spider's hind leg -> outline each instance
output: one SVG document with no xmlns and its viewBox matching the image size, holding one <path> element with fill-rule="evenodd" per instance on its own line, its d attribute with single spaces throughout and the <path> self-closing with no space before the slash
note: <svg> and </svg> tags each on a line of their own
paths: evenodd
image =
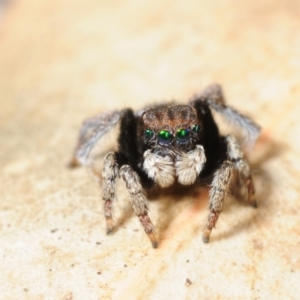
<svg viewBox="0 0 300 300">
<path fill-rule="evenodd" d="M 221 85 L 215 83 L 208 86 L 202 91 L 198 93 L 197 93 L 191 98 L 190 102 L 199 101 L 206 101 L 210 102 L 209 104 L 213 103 L 221 109 L 226 107 L 225 99 L 223 93 Z"/>
<path fill-rule="evenodd" d="M 88 157 L 90 152 L 97 142 L 101 138 L 118 123 L 123 113 L 123 109 L 118 111 L 113 111 L 100 114 L 88 119 L 84 120 L 79 133 L 77 144 L 73 153 L 73 155 L 68 165 L 70 168 L 76 167 L 80 165 L 84 165 L 92 168 L 92 164 L 89 162 Z"/>
<path fill-rule="evenodd" d="M 232 135 L 227 135 L 226 138 L 228 149 L 228 155 L 230 160 L 234 163 L 234 167 L 236 170 L 238 183 L 240 184 L 244 184 L 246 186 L 247 190 L 247 197 L 246 201 L 251 205 L 254 207 L 257 207 L 257 203 L 255 197 L 255 190 L 253 180 L 251 173 L 250 167 L 247 161 L 246 161 L 237 141 Z"/>
<path fill-rule="evenodd" d="M 225 98 L 222 89 L 221 85 L 217 84 L 212 84 L 207 87 L 201 92 L 193 96 L 189 103 L 193 103 L 199 101 L 206 103 L 214 110 L 218 113 L 227 121 L 231 124 L 241 129 L 244 134 L 245 141 L 245 145 L 250 149 L 254 144 L 260 133 L 261 129 L 259 125 L 255 123 L 252 119 L 244 115 L 232 107 L 226 104 Z"/>
</svg>

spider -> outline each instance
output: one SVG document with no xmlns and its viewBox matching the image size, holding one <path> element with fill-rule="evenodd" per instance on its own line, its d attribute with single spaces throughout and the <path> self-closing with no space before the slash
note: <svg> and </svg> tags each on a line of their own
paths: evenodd
<svg viewBox="0 0 300 300">
<path fill-rule="evenodd" d="M 209 213 L 207 222 L 203 231 L 203 239 L 205 243 L 209 242 L 210 234 L 215 225 L 222 210 L 225 197 L 230 188 L 230 184 L 234 177 L 238 177 L 238 182 L 243 183 L 247 191 L 246 202 L 257 208 L 254 185 L 249 165 L 245 159 L 236 138 L 232 135 L 221 135 L 212 114 L 212 109 L 238 127 L 247 135 L 246 140 L 249 145 L 254 143 L 260 132 L 260 127 L 250 119 L 225 104 L 223 93 L 220 85 L 213 84 L 191 98 L 187 105 L 171 103 L 150 106 L 135 112 L 130 108 L 104 113 L 85 120 L 80 131 L 77 145 L 70 166 L 74 167 L 80 164 L 93 168 L 93 162 L 89 158 L 89 153 L 97 142 L 119 122 L 120 130 L 118 138 L 118 151 L 109 153 L 105 156 L 102 171 L 104 212 L 106 220 L 106 231 L 109 235 L 113 230 L 113 206 L 116 196 L 116 181 L 119 177 L 124 183 L 129 194 L 133 210 L 139 219 L 154 248 L 158 247 L 158 239 L 152 222 L 148 214 L 147 192 L 154 189 L 163 189 L 175 186 L 192 186 L 204 184 L 209 186 Z"/>
</svg>

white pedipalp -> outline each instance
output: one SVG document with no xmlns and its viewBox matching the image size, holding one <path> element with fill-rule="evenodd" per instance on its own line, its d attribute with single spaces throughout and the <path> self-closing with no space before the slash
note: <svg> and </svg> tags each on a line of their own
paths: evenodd
<svg viewBox="0 0 300 300">
<path fill-rule="evenodd" d="M 175 166 L 176 170 L 176 174 L 178 182 L 184 185 L 190 185 L 194 183 L 202 170 L 205 162 L 206 162 L 206 159 L 203 147 L 201 145 L 197 145 L 195 149 L 186 153 L 181 153 L 177 155 L 176 160 Z"/>
<path fill-rule="evenodd" d="M 149 178 L 153 179 L 159 186 L 163 187 L 167 187 L 173 184 L 175 180 L 175 172 L 174 163 L 171 157 L 169 156 L 165 156 L 163 157 L 151 152 L 151 150 L 147 150 L 144 154 L 144 159 L 143 168 L 146 172 L 147 173 Z"/>
<path fill-rule="evenodd" d="M 202 170 L 206 159 L 202 145 L 197 145 L 195 149 L 186 153 L 178 153 L 174 162 L 171 156 L 161 156 L 151 152 L 151 150 L 147 150 L 144 154 L 144 159 L 143 168 L 146 172 L 149 178 L 153 179 L 159 186 L 163 187 L 167 187 L 173 184 L 177 180 L 181 184 L 186 185 L 190 185 L 194 183 Z"/>
</svg>

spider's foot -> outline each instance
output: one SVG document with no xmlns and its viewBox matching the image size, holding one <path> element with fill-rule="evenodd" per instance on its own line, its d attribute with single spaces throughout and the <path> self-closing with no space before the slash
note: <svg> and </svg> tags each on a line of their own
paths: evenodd
<svg viewBox="0 0 300 300">
<path fill-rule="evenodd" d="M 204 237 L 203 235 L 203 241 L 204 243 L 208 243 L 209 241 L 209 237 Z"/>
<path fill-rule="evenodd" d="M 152 242 L 152 246 L 155 250 L 158 246 L 158 242 Z"/>
<path fill-rule="evenodd" d="M 157 248 L 158 246 L 158 239 L 155 233 L 155 230 L 153 225 L 147 213 L 147 212 L 144 213 L 138 216 L 141 223 L 145 231 L 145 232 L 149 238 L 151 242 L 153 248 Z"/>
<path fill-rule="evenodd" d="M 149 233 L 147 233 L 147 234 L 150 239 L 151 243 L 153 248 L 156 249 L 158 246 L 158 240 L 156 235 L 153 231 Z"/>
<path fill-rule="evenodd" d="M 258 208 L 258 204 L 256 200 L 255 199 L 251 201 L 250 204 L 253 208 Z"/>
<path fill-rule="evenodd" d="M 207 229 L 205 229 L 203 233 L 203 234 L 202 238 L 204 243 L 208 243 L 210 238 L 211 230 Z"/>
<path fill-rule="evenodd" d="M 253 195 L 249 195 L 248 198 L 248 200 L 247 200 L 250 205 L 254 208 L 257 208 L 258 206 L 258 204 L 254 196 L 254 193 Z"/>
<path fill-rule="evenodd" d="M 111 235 L 113 232 L 113 222 L 112 218 L 106 218 L 107 225 L 106 228 L 106 233 L 107 235 Z"/>
<path fill-rule="evenodd" d="M 107 235 L 111 235 L 113 232 L 113 228 L 106 228 L 106 233 Z"/>
<path fill-rule="evenodd" d="M 80 166 L 80 164 L 76 157 L 74 156 L 67 165 L 68 168 L 75 168 L 79 166 Z"/>
</svg>

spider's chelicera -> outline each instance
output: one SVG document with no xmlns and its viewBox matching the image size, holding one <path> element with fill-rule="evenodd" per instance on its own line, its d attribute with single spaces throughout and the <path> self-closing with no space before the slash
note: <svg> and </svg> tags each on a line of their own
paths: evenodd
<svg viewBox="0 0 300 300">
<path fill-rule="evenodd" d="M 253 144 L 258 136 L 261 128 L 249 118 L 241 114 L 234 109 L 226 105 L 220 85 L 211 85 L 201 93 L 194 96 L 187 105 L 170 103 L 149 107 L 135 112 L 131 109 L 125 109 L 101 114 L 85 121 L 80 131 L 79 140 L 70 166 L 81 164 L 94 168 L 88 158 L 91 150 L 98 140 L 118 123 L 120 123 L 120 132 L 118 138 L 118 151 L 108 153 L 105 157 L 102 173 L 104 210 L 107 226 L 107 233 L 111 233 L 113 229 L 112 207 L 116 196 L 116 180 L 119 176 L 124 183 L 129 193 L 133 209 L 140 221 L 154 248 L 158 247 L 158 240 L 148 213 L 148 203 L 144 192 L 156 188 L 162 189 L 174 186 L 191 186 L 204 184 L 209 185 L 209 213 L 208 220 L 203 233 L 203 241 L 208 243 L 211 231 L 212 231 L 222 210 L 225 197 L 229 189 L 233 172 L 237 174 L 238 180 L 246 186 L 248 193 L 247 200 L 253 207 L 257 205 L 254 196 L 255 191 L 250 169 L 237 141 L 233 135 L 221 136 L 211 111 L 213 109 L 246 133 L 248 143 Z"/>
</svg>

